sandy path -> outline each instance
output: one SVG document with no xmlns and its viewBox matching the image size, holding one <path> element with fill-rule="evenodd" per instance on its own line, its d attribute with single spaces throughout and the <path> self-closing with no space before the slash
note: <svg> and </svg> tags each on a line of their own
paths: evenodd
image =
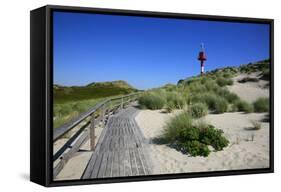
<svg viewBox="0 0 281 192">
<path fill-rule="evenodd" d="M 192 157 L 183 154 L 168 146 L 151 143 L 149 147 L 150 154 L 153 167 L 153 174 L 179 173 L 186 172 L 194 172 L 218 170 L 226 170 L 245 169 L 269 167 L 269 123 L 262 123 L 262 127 L 261 130 L 253 131 L 245 130 L 245 128 L 251 126 L 250 120 L 263 120 L 265 114 L 259 114 L 251 113 L 253 114 L 233 113 L 223 113 L 225 114 L 214 115 L 212 114 L 205 117 L 206 121 L 225 131 L 225 135 L 230 141 L 230 145 L 222 151 L 217 152 L 213 152 L 207 157 Z M 159 111 L 143 110 L 137 115 L 136 120 L 144 134 L 146 138 L 152 139 L 161 135 L 165 123 L 173 116 L 180 112 L 176 111 L 170 114 L 166 114 Z M 251 141 L 253 136 L 254 141 Z"/>
<path fill-rule="evenodd" d="M 257 78 L 259 77 L 259 73 L 253 73 L 249 75 L 245 74 L 243 74 L 239 75 L 233 78 L 234 82 L 235 83 L 231 86 L 228 86 L 228 89 L 232 92 L 236 93 L 240 98 L 246 101 L 251 103 L 253 102 L 260 97 L 269 97 L 269 89 L 267 88 L 265 88 L 268 82 L 269 81 L 261 80 L 257 81 L 259 82 L 255 82 L 239 83 L 238 81 L 246 77 L 250 77 Z"/>
</svg>

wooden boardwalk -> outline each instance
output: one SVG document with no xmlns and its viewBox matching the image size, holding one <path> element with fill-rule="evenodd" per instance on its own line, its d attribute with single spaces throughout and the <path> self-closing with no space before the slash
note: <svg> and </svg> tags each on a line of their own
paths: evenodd
<svg viewBox="0 0 281 192">
<path fill-rule="evenodd" d="M 83 179 L 96 178 L 113 177 L 132 176 L 143 175 L 147 175 L 151 174 L 151 170 L 148 153 L 147 154 L 146 150 L 148 143 L 144 137 L 134 118 L 139 110 L 133 107 L 129 107 L 122 110 L 118 113 L 110 117 L 109 118 L 107 123 L 101 134 L 95 150 L 86 168 L 82 177 Z"/>
</svg>

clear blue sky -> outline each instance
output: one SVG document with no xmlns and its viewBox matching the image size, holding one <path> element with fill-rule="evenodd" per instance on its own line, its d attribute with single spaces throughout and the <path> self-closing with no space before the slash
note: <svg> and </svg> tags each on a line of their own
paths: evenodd
<svg viewBox="0 0 281 192">
<path fill-rule="evenodd" d="M 205 69 L 206 71 L 221 67 L 228 66 L 234 66 L 268 58 L 270 46 L 269 39 L 269 25 L 263 24 L 236 23 L 224 22 L 189 20 L 136 17 L 90 14 L 80 13 L 54 12 L 54 83 L 62 85 L 85 85 L 92 82 L 120 80 L 124 80 L 135 87 L 141 89 L 151 88 L 161 86 L 167 83 L 176 83 L 180 79 L 199 74 L 200 70 L 200 66 L 197 60 L 198 53 L 200 49 L 200 43 L 204 41 L 207 58 Z"/>
</svg>

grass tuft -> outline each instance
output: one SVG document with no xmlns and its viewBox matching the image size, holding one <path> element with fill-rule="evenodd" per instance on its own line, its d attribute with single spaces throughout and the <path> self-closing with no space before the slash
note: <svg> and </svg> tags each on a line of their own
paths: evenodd
<svg viewBox="0 0 281 192">
<path fill-rule="evenodd" d="M 196 123 L 198 124 L 193 123 L 192 117 L 188 113 L 184 112 L 174 117 L 166 124 L 164 132 L 162 141 L 172 144 L 176 144 L 177 148 L 182 151 L 188 153 L 192 156 L 208 156 L 211 152 L 208 146 L 212 146 L 216 151 L 221 150 L 229 144 L 229 142 L 223 135 L 223 131 L 215 128 L 214 126 L 207 124 L 203 122 Z"/>
<path fill-rule="evenodd" d="M 269 99 L 267 98 L 259 98 L 253 103 L 254 109 L 254 111 L 259 113 L 264 112 L 269 112 Z"/>
<path fill-rule="evenodd" d="M 139 106 L 140 104 L 141 108 L 145 108 L 153 110 L 162 109 L 164 107 L 165 103 L 165 99 L 162 97 L 158 95 L 152 93 L 148 93 L 146 94 L 145 94 L 139 98 Z"/>
<path fill-rule="evenodd" d="M 253 111 L 253 106 L 245 101 L 241 100 L 238 101 L 234 104 L 235 108 L 234 112 L 235 111 L 236 111 L 248 113 L 252 113 Z"/>
<path fill-rule="evenodd" d="M 207 115 L 208 113 L 208 106 L 204 103 L 196 103 L 192 105 L 188 108 L 188 113 L 194 118 L 199 118 Z"/>
</svg>

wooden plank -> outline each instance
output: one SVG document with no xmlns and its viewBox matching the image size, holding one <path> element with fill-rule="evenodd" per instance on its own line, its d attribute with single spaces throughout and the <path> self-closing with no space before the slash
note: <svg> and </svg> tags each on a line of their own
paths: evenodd
<svg viewBox="0 0 281 192">
<path fill-rule="evenodd" d="M 114 151 L 108 151 L 108 157 L 106 166 L 106 170 L 104 176 L 105 177 L 111 177 L 112 175 L 112 170 L 113 156 Z"/>
<path fill-rule="evenodd" d="M 83 179 L 87 179 L 90 178 L 92 171 L 92 169 L 94 165 L 96 160 L 99 153 L 101 143 L 102 143 L 107 132 L 108 127 L 111 123 L 109 122 L 108 126 L 106 126 L 103 130 L 99 138 L 98 142 L 96 146 L 96 148 L 87 165 L 81 178 Z"/>
<path fill-rule="evenodd" d="M 84 169 L 84 173 L 82 175 L 81 179 L 89 179 L 91 175 L 92 171 L 92 168 L 95 163 L 98 156 L 96 155 L 92 155 L 85 170 Z"/>
<path fill-rule="evenodd" d="M 97 177 L 100 178 L 104 177 L 105 175 L 106 168 L 108 159 L 108 156 L 109 152 L 107 151 L 105 152 L 104 152 L 102 161 L 100 169 Z"/>
<path fill-rule="evenodd" d="M 118 151 L 119 163 L 119 176 L 125 176 L 125 166 L 124 162 L 125 164 L 124 158 L 125 152 L 123 147 L 122 149 Z"/>
<path fill-rule="evenodd" d="M 96 160 L 94 165 L 93 168 L 90 178 L 97 178 L 97 176 L 99 172 L 102 162 L 103 156 L 104 153 L 99 153 L 101 154 L 97 155 L 97 160 Z"/>
<path fill-rule="evenodd" d="M 151 169 L 150 165 L 148 161 L 148 155 L 145 151 L 145 139 L 140 129 L 137 124 L 131 117 L 136 114 L 136 109 L 130 107 L 123 110 L 118 114 L 110 117 L 106 126 L 107 130 L 106 135 L 104 135 L 104 139 L 100 143 L 98 142 L 96 150 L 99 149 L 97 153 L 93 154 L 92 157 L 96 156 L 95 162 L 88 166 L 87 165 L 87 169 L 92 169 L 90 176 L 92 178 L 108 177 L 112 177 L 138 175 L 146 175 L 151 173 Z"/>
<path fill-rule="evenodd" d="M 110 151 L 113 151 L 115 147 L 115 139 L 117 139 L 113 136 L 111 136 L 109 148 Z"/>
<path fill-rule="evenodd" d="M 120 172 L 119 167 L 119 158 L 118 151 L 114 151 L 113 159 L 112 170 L 112 177 L 116 177 L 119 176 Z"/>
<path fill-rule="evenodd" d="M 124 157 L 124 167 L 125 171 L 124 169 L 125 173 L 125 176 L 130 176 L 132 175 L 131 164 L 130 159 L 129 150 L 125 150 Z"/>
<path fill-rule="evenodd" d="M 134 150 L 133 149 L 129 149 L 130 159 L 132 174 L 132 176 L 134 176 L 138 175 L 138 171 L 136 163 L 136 158 L 135 157 Z"/>
<path fill-rule="evenodd" d="M 136 165 L 138 170 L 138 174 L 141 175 L 145 175 L 144 167 L 143 166 L 142 161 L 141 161 L 139 152 L 137 148 L 135 148 L 134 151 L 135 156 L 136 160 Z"/>
<path fill-rule="evenodd" d="M 143 167 L 144 167 L 144 170 L 146 175 L 150 175 L 151 173 L 151 169 L 150 162 L 148 160 L 148 156 L 143 155 L 145 154 L 144 151 L 146 149 L 142 148 L 138 148 L 139 152 Z"/>
</svg>

